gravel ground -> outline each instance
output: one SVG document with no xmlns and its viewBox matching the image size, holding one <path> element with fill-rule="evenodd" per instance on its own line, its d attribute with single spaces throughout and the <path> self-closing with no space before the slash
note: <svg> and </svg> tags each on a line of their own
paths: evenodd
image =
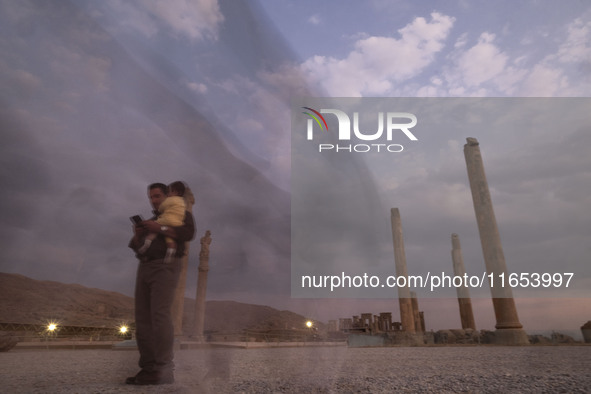
<svg viewBox="0 0 591 394">
<path fill-rule="evenodd" d="M 137 352 L 126 350 L 14 350 L 0 354 L 0 393 L 260 393 L 428 393 L 432 392 L 453 393 L 580 393 L 591 392 L 591 346 L 543 346 L 515 347 L 472 346 L 468 347 L 426 347 L 358 348 L 336 347 L 323 348 L 201 349 L 176 351 L 176 382 L 170 385 L 156 386 L 128 386 L 123 383 L 126 377 L 136 373 Z"/>
</svg>

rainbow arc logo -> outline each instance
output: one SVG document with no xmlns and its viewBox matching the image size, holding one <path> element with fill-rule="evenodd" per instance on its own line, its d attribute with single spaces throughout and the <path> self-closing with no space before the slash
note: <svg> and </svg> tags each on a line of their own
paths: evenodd
<svg viewBox="0 0 591 394">
<path fill-rule="evenodd" d="M 321 119 L 328 132 L 328 128 L 327 123 L 323 116 L 317 111 L 309 107 L 302 107 L 302 108 L 310 111 L 314 113 L 304 112 L 303 113 L 307 115 L 308 115 L 314 119 L 320 127 L 322 131 L 324 128 L 320 121 Z"/>
</svg>

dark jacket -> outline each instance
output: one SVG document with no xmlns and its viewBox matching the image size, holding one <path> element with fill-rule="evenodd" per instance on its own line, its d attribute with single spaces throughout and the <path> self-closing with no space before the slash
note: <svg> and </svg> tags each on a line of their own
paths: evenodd
<svg viewBox="0 0 591 394">
<path fill-rule="evenodd" d="M 142 255 L 137 255 L 137 250 L 143 245 L 144 239 L 143 237 L 138 240 L 138 242 L 134 242 L 135 238 L 130 239 L 128 246 L 136 252 L 136 257 L 143 261 L 148 261 L 162 259 L 165 257 L 167 248 L 164 235 L 158 233 L 158 236 L 154 239 L 146 252 Z M 176 236 L 175 240 L 177 244 L 176 255 L 178 257 L 182 257 L 185 252 L 185 242 L 188 242 L 194 239 L 195 231 L 194 219 L 192 215 L 189 211 L 185 211 L 184 225 L 172 227 L 175 230 Z M 154 216 L 149 220 L 155 220 L 158 216 Z"/>
</svg>

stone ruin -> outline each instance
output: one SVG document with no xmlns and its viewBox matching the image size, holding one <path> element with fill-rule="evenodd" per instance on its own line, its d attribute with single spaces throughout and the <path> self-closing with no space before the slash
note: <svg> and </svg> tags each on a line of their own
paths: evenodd
<svg viewBox="0 0 591 394">
<path fill-rule="evenodd" d="M 392 312 L 383 312 L 378 315 L 370 313 L 364 313 L 347 318 L 343 318 L 339 319 L 338 323 L 334 320 L 329 322 L 329 330 L 333 330 L 346 336 L 350 347 L 379 346 L 392 346 L 396 345 L 415 346 L 431 343 L 433 343 L 432 333 L 424 333 L 424 316 L 422 312 L 418 313 L 420 324 L 412 327 L 416 330 L 412 332 L 404 330 L 401 322 L 392 321 Z M 415 300 L 414 304 L 419 305 Z"/>
<path fill-rule="evenodd" d="M 401 330 L 401 323 L 392 321 L 392 312 L 383 312 L 378 315 L 374 315 L 371 313 L 364 313 L 359 316 L 354 316 L 351 318 L 343 318 L 339 319 L 338 327 L 335 327 L 337 331 L 341 331 L 345 333 L 365 333 L 369 334 L 380 333 L 384 333 Z"/>
</svg>

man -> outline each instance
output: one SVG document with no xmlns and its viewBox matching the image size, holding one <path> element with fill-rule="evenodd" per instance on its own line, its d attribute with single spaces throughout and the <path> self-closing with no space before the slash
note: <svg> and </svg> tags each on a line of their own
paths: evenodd
<svg viewBox="0 0 591 394">
<path fill-rule="evenodd" d="M 134 250 L 139 261 L 136 280 L 135 299 L 136 340 L 140 354 L 139 365 L 141 369 L 135 376 L 127 378 L 126 383 L 140 385 L 169 384 L 174 382 L 173 346 L 174 342 L 174 327 L 172 322 L 171 309 L 181 269 L 181 258 L 185 251 L 185 243 L 192 240 L 195 232 L 193 215 L 186 210 L 183 225 L 174 227 L 162 226 L 155 221 L 161 203 L 166 199 L 168 192 L 167 186 L 161 183 L 153 183 L 148 188 L 148 195 L 155 214 L 154 218 L 142 222 L 134 227 L 134 235 L 128 246 Z M 167 248 L 165 237 L 173 238 L 178 245 L 174 259 L 170 262 L 165 262 Z M 137 252 L 144 244 L 145 237 L 150 233 L 159 234 L 143 254 Z"/>
</svg>

